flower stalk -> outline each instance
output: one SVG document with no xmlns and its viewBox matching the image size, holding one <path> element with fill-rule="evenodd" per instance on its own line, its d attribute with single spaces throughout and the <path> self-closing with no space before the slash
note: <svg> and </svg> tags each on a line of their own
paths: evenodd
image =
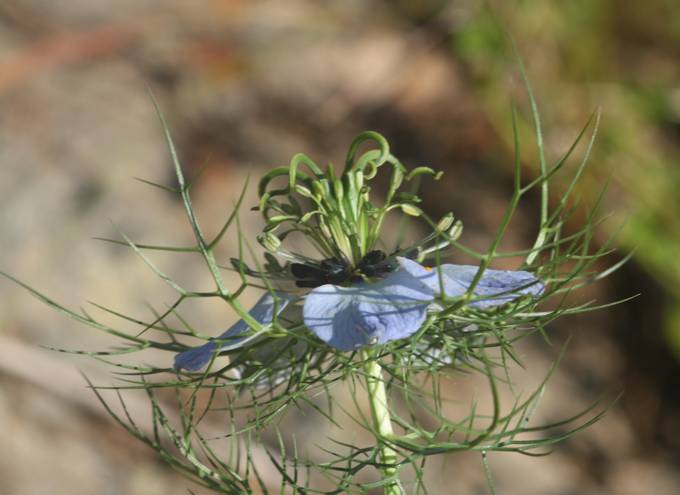
<svg viewBox="0 0 680 495">
<path fill-rule="evenodd" d="M 384 495 L 404 495 L 401 484 L 398 478 L 397 455 L 396 451 L 388 445 L 384 444 L 382 439 L 390 437 L 394 435 L 388 403 L 382 368 L 378 360 L 370 355 L 370 351 L 363 351 L 363 357 L 365 364 L 366 381 L 372 422 L 377 434 L 376 438 L 381 442 L 380 455 L 381 473 L 384 479 L 393 479 L 384 486 Z"/>
</svg>

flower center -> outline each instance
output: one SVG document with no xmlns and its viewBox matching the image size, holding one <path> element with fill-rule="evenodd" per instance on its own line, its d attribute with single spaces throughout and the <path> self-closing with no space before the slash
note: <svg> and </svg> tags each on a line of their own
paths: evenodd
<svg viewBox="0 0 680 495">
<path fill-rule="evenodd" d="M 327 284 L 340 285 L 349 285 L 363 280 L 382 277 L 396 269 L 397 265 L 393 258 L 388 257 L 382 250 L 374 250 L 367 253 L 354 268 L 346 261 L 335 257 L 325 259 L 317 264 L 307 263 L 291 263 L 291 272 L 296 279 L 296 286 L 312 288 Z"/>
</svg>

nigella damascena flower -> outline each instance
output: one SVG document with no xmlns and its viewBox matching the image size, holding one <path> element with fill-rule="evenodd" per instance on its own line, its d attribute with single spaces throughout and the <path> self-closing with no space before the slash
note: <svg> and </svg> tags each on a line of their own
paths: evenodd
<svg viewBox="0 0 680 495">
<path fill-rule="evenodd" d="M 316 287 L 304 297 L 303 318 L 305 326 L 324 342 L 341 351 L 348 351 L 368 345 L 382 344 L 411 336 L 422 326 L 429 310 L 435 307 L 434 302 L 442 296 L 459 297 L 466 293 L 478 270 L 477 266 L 445 264 L 436 269 L 428 268 L 408 258 L 396 257 L 397 268 L 374 281 L 362 280 L 346 286 L 329 283 Z M 523 295 L 538 296 L 545 290 L 543 284 L 530 273 L 523 271 L 507 271 L 486 269 L 473 291 L 473 299 L 467 304 L 475 308 L 488 308 L 504 304 Z M 218 338 L 222 343 L 218 346 L 215 341 L 183 352 L 176 356 L 174 367 L 197 371 L 210 361 L 213 353 L 243 345 L 247 337 L 240 337 L 249 327 L 241 320 Z M 270 324 L 274 318 L 275 306 L 280 312 L 297 297 L 277 292 L 278 305 L 271 293 L 265 294 L 249 313 L 262 324 Z"/>
</svg>

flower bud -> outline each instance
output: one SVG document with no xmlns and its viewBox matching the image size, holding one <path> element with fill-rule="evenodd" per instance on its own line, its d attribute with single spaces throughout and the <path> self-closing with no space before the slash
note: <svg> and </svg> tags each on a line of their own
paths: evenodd
<svg viewBox="0 0 680 495">
<path fill-rule="evenodd" d="M 257 236 L 258 243 L 268 251 L 273 252 L 277 252 L 281 244 L 280 239 L 275 235 L 270 232 L 265 232 Z"/>
<path fill-rule="evenodd" d="M 437 231 L 444 232 L 448 231 L 451 227 L 452 226 L 454 221 L 454 217 L 452 213 L 448 213 L 443 217 L 442 217 L 436 226 Z"/>
<path fill-rule="evenodd" d="M 422 210 L 414 205 L 406 203 L 402 203 L 400 206 L 402 211 L 408 215 L 416 217 L 418 217 L 422 214 Z"/>
<path fill-rule="evenodd" d="M 455 222 L 451 228 L 448 233 L 449 236 L 451 241 L 454 241 L 458 239 L 461 235 L 463 231 L 463 223 L 459 220 Z"/>
</svg>

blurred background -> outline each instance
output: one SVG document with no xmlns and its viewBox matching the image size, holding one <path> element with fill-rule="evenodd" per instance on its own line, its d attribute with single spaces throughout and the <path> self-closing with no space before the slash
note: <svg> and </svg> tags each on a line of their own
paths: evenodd
<svg viewBox="0 0 680 495">
<path fill-rule="evenodd" d="M 579 297 L 604 303 L 638 294 L 637 299 L 601 312 L 564 320 L 551 329 L 552 347 L 539 338 L 521 344 L 527 375 L 539 379 L 570 335 L 570 347 L 546 400 L 547 418 L 571 414 L 603 394 L 626 390 L 623 397 L 601 423 L 557 447 L 554 455 L 537 459 L 508 454 L 489 457 L 500 494 L 617 494 L 680 493 L 680 194 L 680 6 L 673 0 L 478 1 L 273 1 L 91 0 L 2 0 L 0 14 L 0 267 L 75 310 L 92 300 L 149 318 L 148 303 L 161 308 L 172 302 L 171 292 L 128 250 L 91 239 L 116 236 L 118 226 L 137 242 L 188 245 L 192 236 L 177 198 L 133 179 L 137 178 L 173 185 L 172 169 L 147 89 L 150 85 L 167 117 L 188 175 L 206 168 L 193 193 L 205 229 L 215 229 L 226 216 L 248 175 L 255 177 L 301 150 L 320 163 L 340 163 L 352 138 L 365 128 L 383 132 L 404 164 L 431 166 L 446 172 L 442 180 L 426 188 L 424 208 L 434 217 L 451 210 L 465 223 L 464 242 L 481 250 L 488 245 L 512 190 L 511 98 L 517 98 L 526 124 L 526 102 L 508 32 L 525 61 L 541 109 L 549 158 L 555 159 L 566 150 L 594 110 L 601 108 L 603 117 L 591 163 L 577 189 L 581 214 L 589 212 L 602 186 L 609 183 L 604 210 L 612 215 L 598 233 L 597 244 L 620 230 L 611 264 L 635 249 L 633 261 Z M 79 369 L 101 385 L 111 382 L 106 365 L 49 351 L 40 346 L 96 350 L 113 345 L 112 340 L 61 316 L 4 279 L 0 283 L 0 423 L 3 427 L 0 455 L 0 494 L 182 494 L 190 485 L 114 424 L 85 387 Z M 448 469 L 434 473 L 433 493 L 488 493 L 478 457 L 461 455 L 448 458 Z M 191 286 L 206 285 L 206 275 L 180 255 L 153 257 L 165 271 Z M 528 247 L 537 221 L 536 197 L 527 199 L 506 245 Z M 217 334 L 234 317 L 221 306 L 205 305 L 189 315 L 206 334 Z M 525 178 L 536 176 L 535 144 L 527 124 L 522 133 Z M 258 215 L 243 211 L 245 229 L 258 231 Z M 235 240 L 225 240 L 224 255 L 234 254 Z M 255 204 L 252 190 L 245 204 Z"/>
</svg>

